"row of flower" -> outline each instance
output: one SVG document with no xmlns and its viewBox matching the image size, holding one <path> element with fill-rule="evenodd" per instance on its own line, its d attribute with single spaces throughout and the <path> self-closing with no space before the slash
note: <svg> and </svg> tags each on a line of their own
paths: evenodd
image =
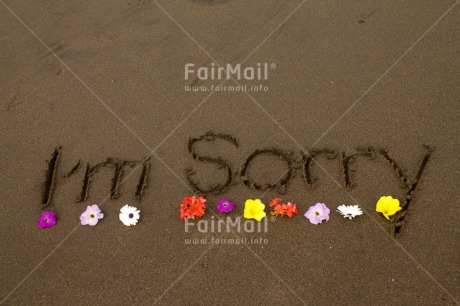
<svg viewBox="0 0 460 306">
<path fill-rule="evenodd" d="M 185 220 L 186 218 L 198 219 L 204 216 L 206 211 L 206 199 L 194 196 L 192 197 L 186 197 L 181 205 L 180 212 L 180 217 Z M 330 210 L 325 203 L 317 203 L 309 208 L 303 215 L 313 224 L 320 224 L 324 221 L 329 221 Z M 265 204 L 259 199 L 249 199 L 245 201 L 244 216 L 247 219 L 253 219 L 260 221 L 266 217 Z M 395 199 L 390 196 L 383 196 L 378 201 L 376 205 L 376 211 L 382 213 L 386 219 L 390 220 L 390 217 L 402 209 L 399 200 Z M 297 204 L 289 202 L 285 203 L 281 203 L 283 199 L 276 198 L 271 201 L 269 205 L 272 209 L 269 213 L 274 216 L 287 216 L 291 218 L 298 213 Z M 345 218 L 351 219 L 364 213 L 358 205 L 341 205 L 337 207 L 337 211 Z M 223 198 L 217 206 L 217 210 L 222 214 L 231 212 L 235 208 L 235 203 Z"/>
<path fill-rule="evenodd" d="M 181 219 L 198 219 L 203 217 L 206 213 L 206 204 L 207 200 L 202 197 L 185 197 L 180 208 L 180 215 Z M 304 215 L 312 224 L 320 224 L 324 221 L 329 221 L 330 209 L 323 203 L 318 203 L 308 208 Z M 244 213 L 244 217 L 248 219 L 253 219 L 260 221 L 266 217 L 265 206 L 260 199 L 249 199 L 245 202 Z M 271 201 L 269 205 L 272 209 L 269 213 L 274 216 L 287 216 L 291 218 L 298 213 L 297 204 L 289 202 L 283 204 L 280 198 L 276 198 Z M 376 205 L 376 211 L 382 213 L 387 219 L 402 209 L 398 199 L 395 199 L 390 196 L 383 196 L 378 201 Z M 82 225 L 95 226 L 104 216 L 98 204 L 90 206 L 81 214 L 80 219 Z M 140 217 L 140 210 L 132 206 L 126 205 L 120 209 L 119 219 L 126 226 L 136 225 Z M 345 218 L 351 219 L 364 213 L 358 205 L 339 205 L 336 210 Z M 54 212 L 46 211 L 40 217 L 38 224 L 38 228 L 46 228 L 53 227 L 58 222 Z M 217 206 L 217 210 L 222 214 L 231 212 L 235 208 L 235 203 L 222 198 Z"/>
<path fill-rule="evenodd" d="M 97 204 L 93 204 L 95 205 L 88 206 L 86 210 L 81 214 L 80 219 L 81 224 L 84 225 L 95 226 L 104 216 L 100 208 Z M 127 226 L 136 225 L 140 217 L 140 210 L 133 206 L 125 205 L 120 210 L 119 218 L 122 223 Z M 55 226 L 57 223 L 57 219 L 55 214 L 51 211 L 46 211 L 42 213 L 38 222 L 38 227 L 42 229 L 45 228 L 49 228 Z"/>
</svg>

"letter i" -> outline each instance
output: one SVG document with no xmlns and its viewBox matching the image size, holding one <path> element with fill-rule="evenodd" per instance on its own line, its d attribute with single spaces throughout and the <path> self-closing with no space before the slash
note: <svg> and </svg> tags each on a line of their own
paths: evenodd
<svg viewBox="0 0 460 306">
<path fill-rule="evenodd" d="M 42 199 L 42 203 L 45 207 L 51 204 L 52 197 L 54 189 L 56 184 L 55 180 L 60 151 L 61 151 L 61 147 L 57 147 L 53 152 L 51 158 L 48 162 L 48 168 L 45 175 L 45 181 L 43 187 Z"/>
</svg>

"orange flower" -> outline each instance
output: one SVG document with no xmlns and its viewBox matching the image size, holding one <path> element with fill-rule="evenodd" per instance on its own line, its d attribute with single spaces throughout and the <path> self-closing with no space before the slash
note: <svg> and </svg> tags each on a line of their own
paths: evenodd
<svg viewBox="0 0 460 306">
<path fill-rule="evenodd" d="M 186 218 L 198 219 L 204 216 L 205 215 L 206 205 L 205 206 L 206 201 L 207 200 L 200 196 L 198 199 L 196 196 L 192 196 L 194 197 L 188 197 L 184 198 L 180 208 L 180 218 L 185 220 Z"/>
<path fill-rule="evenodd" d="M 281 198 L 276 198 L 272 200 L 269 205 L 270 207 L 275 206 L 281 201 Z"/>
<path fill-rule="evenodd" d="M 275 206 L 274 211 L 273 213 L 272 211 L 272 215 L 274 215 L 283 214 L 283 210 L 282 206 L 278 204 L 278 205 Z"/>
<path fill-rule="evenodd" d="M 272 215 L 278 216 L 282 216 L 287 215 L 290 219 L 294 215 L 298 213 L 298 211 L 296 206 L 297 205 L 290 202 L 286 203 L 279 204 L 280 201 L 281 203 L 281 198 L 276 198 L 271 201 L 270 206 L 270 207 L 274 207 L 274 211 L 271 212 Z"/>
</svg>

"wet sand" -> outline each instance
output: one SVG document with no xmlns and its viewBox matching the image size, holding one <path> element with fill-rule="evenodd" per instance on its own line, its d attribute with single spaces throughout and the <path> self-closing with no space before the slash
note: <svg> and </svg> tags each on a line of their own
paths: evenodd
<svg viewBox="0 0 460 306">
<path fill-rule="evenodd" d="M 0 224 L 0 301 L 6 305 L 64 304 L 259 305 L 307 304 L 312 305 L 457 305 L 460 299 L 458 210 L 459 138 L 459 5 L 454 1 L 357 1 L 345 4 L 332 1 L 129 1 L 56 2 L 8 1 L 0 2 L 0 198 L 3 220 Z M 261 198 L 266 205 L 276 196 L 298 204 L 299 214 L 292 219 L 267 216 L 268 232 L 200 233 L 196 226 L 186 233 L 178 208 L 185 196 L 206 193 L 208 209 L 203 220 L 217 221 L 217 204 L 223 196 L 237 205 L 228 216 L 241 218 L 247 198 Z M 185 81 L 184 66 L 192 62 L 197 68 L 241 63 L 244 68 L 267 63 L 268 77 L 262 80 L 200 80 L 196 72 Z M 374 210 L 378 198 L 388 194 L 402 201 L 410 194 L 404 223 L 390 222 Z M 315 202 L 324 202 L 332 210 L 329 222 L 312 226 L 303 214 Z M 78 218 L 87 206 L 98 202 L 106 216 L 95 227 L 81 226 Z M 135 227 L 125 227 L 118 218 L 119 209 L 127 203 L 141 209 L 141 219 Z M 334 210 L 341 204 L 359 204 L 367 213 L 352 220 L 344 219 Z M 43 210 L 55 211 L 59 221 L 54 228 L 38 230 L 37 220 Z M 218 92 L 186 90 L 186 86 L 215 87 L 222 84 Z M 112 179 L 117 166 L 124 166 L 120 183 L 114 188 Z M 83 192 L 87 170 L 106 161 L 92 173 L 90 186 Z M 236 91 L 238 85 L 263 90 L 247 92 Z M 209 132 L 226 137 L 200 137 Z M 264 148 L 272 150 L 247 160 Z M 144 168 L 145 186 L 138 186 Z"/>
</svg>

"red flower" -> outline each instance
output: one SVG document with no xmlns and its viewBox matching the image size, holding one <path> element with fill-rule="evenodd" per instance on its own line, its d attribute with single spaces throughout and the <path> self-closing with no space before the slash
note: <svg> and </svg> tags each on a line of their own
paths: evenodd
<svg viewBox="0 0 460 306">
<path fill-rule="evenodd" d="M 279 204 L 280 201 L 281 203 L 281 198 L 276 198 L 271 201 L 270 206 L 270 207 L 274 207 L 274 211 L 271 212 L 272 215 L 278 216 L 282 216 L 286 215 L 290 218 L 294 217 L 292 216 L 298 213 L 298 211 L 296 207 L 296 204 L 291 203 L 291 202 Z"/>
<path fill-rule="evenodd" d="M 281 198 L 276 198 L 272 200 L 269 205 L 270 207 L 275 206 L 281 201 Z"/>
<path fill-rule="evenodd" d="M 194 197 L 188 197 L 184 198 L 180 208 L 180 218 L 185 220 L 186 218 L 198 219 L 204 216 L 205 215 L 206 205 L 205 206 L 206 201 L 207 200 L 200 196 L 198 199 L 196 196 L 192 196 Z"/>
<path fill-rule="evenodd" d="M 298 213 L 298 211 L 296 207 L 296 204 L 291 204 L 293 203 L 288 202 L 286 212 L 287 215 L 291 218 L 293 215 Z"/>
</svg>

